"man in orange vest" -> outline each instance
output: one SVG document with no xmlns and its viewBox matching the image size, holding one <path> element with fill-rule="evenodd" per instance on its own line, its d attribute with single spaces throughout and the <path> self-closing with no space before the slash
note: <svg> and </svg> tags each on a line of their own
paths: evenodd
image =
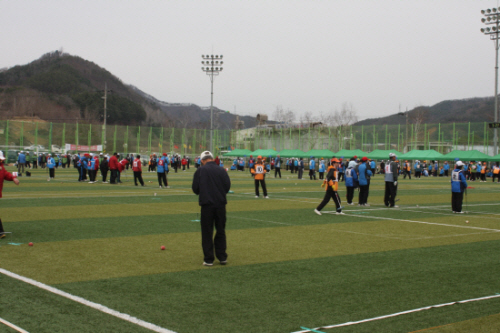
<svg viewBox="0 0 500 333">
<path fill-rule="evenodd" d="M 137 181 L 138 179 L 141 184 L 141 186 L 145 186 L 142 177 L 142 164 L 140 159 L 140 155 L 137 155 L 135 161 L 134 159 L 132 167 L 134 175 L 134 180 L 135 186 L 138 186 Z"/>
<path fill-rule="evenodd" d="M 406 160 L 403 167 L 404 177 L 405 180 L 406 178 L 407 174 L 408 176 L 411 181 L 411 168 L 410 163 Z"/>
<path fill-rule="evenodd" d="M 251 169 L 251 172 L 254 177 L 255 189 L 256 198 L 259 198 L 259 182 L 262 187 L 264 198 L 268 199 L 267 191 L 265 181 L 265 176 L 266 170 L 264 166 L 264 164 L 262 160 L 262 156 L 259 155 L 257 158 L 257 162 L 253 166 Z"/>
<path fill-rule="evenodd" d="M 497 163 L 493 165 L 492 170 L 493 175 L 492 177 L 492 181 L 494 182 L 496 177 L 498 179 L 497 182 L 500 182 L 500 171 L 499 162 L 495 162 Z"/>
<path fill-rule="evenodd" d="M 337 169 L 340 162 L 337 158 L 333 158 L 330 162 L 327 174 L 322 186 L 323 188 L 326 184 L 326 192 L 323 201 L 319 205 L 314 211 L 318 215 L 322 215 L 321 211 L 332 198 L 335 202 L 336 208 L 336 214 L 341 215 L 346 214 L 342 212 L 341 201 L 339 196 L 337 192 L 338 188 L 338 174 Z"/>
</svg>

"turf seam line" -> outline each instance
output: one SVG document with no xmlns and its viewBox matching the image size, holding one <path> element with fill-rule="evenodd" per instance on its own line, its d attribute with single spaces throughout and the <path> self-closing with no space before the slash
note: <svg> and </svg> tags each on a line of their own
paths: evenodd
<svg viewBox="0 0 500 333">
<path fill-rule="evenodd" d="M 175 332 L 156 325 L 142 320 L 124 313 L 111 309 L 103 305 L 89 301 L 81 297 L 73 295 L 58 289 L 34 280 L 11 272 L 4 269 L 0 268 L 0 273 L 10 277 L 29 284 L 58 295 L 74 301 L 102 312 L 137 325 L 158 333 L 175 333 Z"/>
<path fill-rule="evenodd" d="M 9 322 L 1 318 L 0 319 L 0 323 L 2 323 L 11 328 L 21 333 L 29 333 L 29 332 Z"/>
<path fill-rule="evenodd" d="M 294 333 L 307 333 L 315 330 L 328 329 L 347 326 L 384 319 L 398 316 L 411 313 L 427 310 L 434 308 L 438 308 L 452 305 L 472 302 L 491 299 L 496 298 L 500 298 L 499 294 L 492 295 L 476 298 L 439 304 L 413 309 L 391 314 L 355 321 L 347 322 L 339 324 L 318 327 L 311 330 L 306 330 L 291 332 Z"/>
</svg>

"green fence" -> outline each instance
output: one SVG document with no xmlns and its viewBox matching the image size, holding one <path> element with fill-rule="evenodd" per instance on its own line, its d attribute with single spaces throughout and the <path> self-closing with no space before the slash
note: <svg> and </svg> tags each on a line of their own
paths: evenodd
<svg viewBox="0 0 500 333">
<path fill-rule="evenodd" d="M 314 149 L 328 149 L 332 151 L 338 151 L 342 149 L 360 149 L 366 152 L 370 152 L 376 149 L 395 149 L 401 152 L 406 152 L 415 149 L 434 149 L 442 154 L 454 150 L 479 150 L 490 155 L 496 155 L 493 145 L 493 130 L 488 128 L 487 123 L 447 123 L 445 124 L 423 124 L 368 126 L 313 127 L 274 128 L 269 126 L 238 130 L 214 130 L 214 145 L 216 155 L 235 148 L 248 149 L 252 151 L 259 149 L 273 149 L 277 151 L 285 149 L 299 149 L 303 151 Z M 64 148 L 65 144 L 71 144 L 84 146 L 103 145 L 103 151 L 109 153 L 115 152 L 149 154 L 153 153 L 174 152 L 184 155 L 195 155 L 209 148 L 210 131 L 206 129 L 187 129 L 135 126 L 107 126 L 105 131 L 102 125 L 16 121 L 0 121 L 0 145 L 4 150 L 9 149 L 25 150 L 32 145 L 35 150 L 52 152 L 58 146 Z"/>
<path fill-rule="evenodd" d="M 134 126 L 107 126 L 105 131 L 102 125 L 35 122 L 17 121 L 0 121 L 0 145 L 5 149 L 28 150 L 34 150 L 51 152 L 60 148 L 64 149 L 65 144 L 70 144 L 84 146 L 103 145 L 102 151 L 109 153 L 115 152 L 149 154 L 153 153 L 174 152 L 184 155 L 194 155 L 208 149 L 209 145 L 210 131 L 205 129 L 186 129 Z M 217 154 L 229 148 L 232 135 L 232 131 L 226 130 L 214 130 L 214 144 Z"/>
</svg>

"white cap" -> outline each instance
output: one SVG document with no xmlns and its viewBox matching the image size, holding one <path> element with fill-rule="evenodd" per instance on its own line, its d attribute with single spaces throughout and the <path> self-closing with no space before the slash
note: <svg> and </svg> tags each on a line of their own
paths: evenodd
<svg viewBox="0 0 500 333">
<path fill-rule="evenodd" d="M 202 160 L 209 158 L 213 159 L 213 156 L 211 152 L 209 151 L 205 151 L 201 153 L 200 158 Z"/>
<path fill-rule="evenodd" d="M 456 166 L 461 167 L 459 166 L 464 166 L 464 163 L 460 161 L 457 161 L 456 164 Z"/>
<path fill-rule="evenodd" d="M 5 160 L 5 157 L 2 151 L 0 151 L 0 160 Z"/>
<path fill-rule="evenodd" d="M 100 155 L 103 155 L 103 153 L 100 153 Z"/>
<path fill-rule="evenodd" d="M 389 156 L 390 158 L 395 157 L 397 156 L 393 153 L 390 153 Z"/>
</svg>

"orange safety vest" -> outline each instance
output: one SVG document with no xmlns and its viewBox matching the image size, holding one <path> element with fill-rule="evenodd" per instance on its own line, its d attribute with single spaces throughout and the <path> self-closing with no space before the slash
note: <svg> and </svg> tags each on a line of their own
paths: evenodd
<svg viewBox="0 0 500 333">
<path fill-rule="evenodd" d="M 497 166 L 495 169 L 494 167 L 493 174 L 499 174 L 500 170 Z"/>
<path fill-rule="evenodd" d="M 266 172 L 266 170 L 263 164 L 261 163 L 256 163 L 251 169 L 251 173 L 255 176 L 255 180 L 263 180 Z"/>
<path fill-rule="evenodd" d="M 329 166 L 327 171 L 327 175 L 329 173 L 332 168 L 334 170 L 333 174 L 334 178 L 334 180 L 329 180 L 327 185 L 329 186 L 324 188 L 326 189 L 324 190 L 328 190 L 328 187 L 331 186 L 334 191 L 337 191 L 338 189 L 338 174 L 336 170 L 333 166 Z M 326 182 L 326 178 L 324 182 L 325 184 Z"/>
</svg>

